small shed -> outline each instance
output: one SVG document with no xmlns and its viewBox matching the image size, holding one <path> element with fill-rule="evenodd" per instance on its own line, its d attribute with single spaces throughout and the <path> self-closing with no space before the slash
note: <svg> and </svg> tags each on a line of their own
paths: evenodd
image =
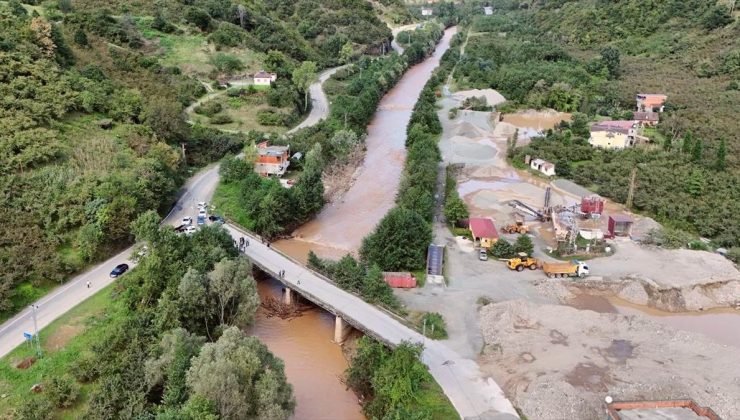
<svg viewBox="0 0 740 420">
<path fill-rule="evenodd" d="M 395 288 L 416 288 L 416 279 L 411 273 L 407 272 L 384 272 L 383 275 L 385 281 L 390 287 Z"/>
<path fill-rule="evenodd" d="M 422 6 L 421 11 L 422 16 L 431 16 L 433 13 L 433 9 L 428 7 L 423 7 Z"/>
<path fill-rule="evenodd" d="M 443 267 L 444 261 L 444 245 L 440 245 L 430 244 L 428 248 L 427 254 L 426 277 L 427 281 L 431 281 L 433 283 L 443 283 L 444 279 Z"/>
<path fill-rule="evenodd" d="M 493 14 L 493 7 L 489 6 L 484 6 L 484 14 L 488 16 Z"/>
<path fill-rule="evenodd" d="M 494 224 L 492 220 L 488 218 L 469 218 L 469 226 L 474 243 L 475 241 L 481 248 L 489 248 L 498 240 L 499 236 Z"/>
<path fill-rule="evenodd" d="M 634 223 L 633 219 L 628 216 L 624 215 L 610 215 L 608 221 L 608 233 L 610 237 L 619 236 L 630 236 L 633 223 Z"/>
<path fill-rule="evenodd" d="M 540 172 L 547 176 L 555 176 L 555 165 L 552 163 L 539 158 L 531 160 L 530 165 L 531 168 Z"/>
</svg>

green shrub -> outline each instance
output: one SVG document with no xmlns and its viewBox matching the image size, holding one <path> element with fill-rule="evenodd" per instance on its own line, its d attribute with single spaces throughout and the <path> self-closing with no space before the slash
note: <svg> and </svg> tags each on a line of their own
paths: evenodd
<svg viewBox="0 0 740 420">
<path fill-rule="evenodd" d="M 489 251 L 491 255 L 497 258 L 513 258 L 516 254 L 515 247 L 506 240 L 500 237 L 494 244 Z"/>
<path fill-rule="evenodd" d="M 515 242 L 514 247 L 514 251 L 516 254 L 520 253 L 524 253 L 531 257 L 534 250 L 534 246 L 532 241 L 530 237 L 525 234 L 521 234 Z"/>
<path fill-rule="evenodd" d="M 44 392 L 52 404 L 58 408 L 67 408 L 73 406 L 79 395 L 79 387 L 70 376 L 63 376 L 61 377 L 53 377 L 44 388 Z"/>
<path fill-rule="evenodd" d="M 198 114 L 203 115 L 210 117 L 222 111 L 223 107 L 221 103 L 217 101 L 209 101 L 195 107 L 194 112 Z"/>
<path fill-rule="evenodd" d="M 740 247 L 734 247 L 729 249 L 726 255 L 727 258 L 736 263 L 740 263 Z"/>
<path fill-rule="evenodd" d="M 448 334 L 446 330 L 446 323 L 442 315 L 438 313 L 426 313 L 420 320 L 418 326 L 424 332 L 427 337 L 434 339 L 444 339 L 448 338 Z"/>
<path fill-rule="evenodd" d="M 233 120 L 229 115 L 223 114 L 219 114 L 215 115 L 210 118 L 210 122 L 213 124 L 221 125 L 222 124 L 227 124 L 233 122 Z"/>
<path fill-rule="evenodd" d="M 258 111 L 257 116 L 257 120 L 259 124 L 267 126 L 278 126 L 285 125 L 285 115 L 272 109 L 262 110 Z"/>
<path fill-rule="evenodd" d="M 52 412 L 54 408 L 51 402 L 44 398 L 35 396 L 26 400 L 15 412 L 15 418 L 22 420 L 47 420 L 52 418 Z"/>
<path fill-rule="evenodd" d="M 100 374 L 100 367 L 97 363 L 95 357 L 86 354 L 79 357 L 71 363 L 69 370 L 76 380 L 82 383 L 87 383 L 96 379 Z"/>
</svg>

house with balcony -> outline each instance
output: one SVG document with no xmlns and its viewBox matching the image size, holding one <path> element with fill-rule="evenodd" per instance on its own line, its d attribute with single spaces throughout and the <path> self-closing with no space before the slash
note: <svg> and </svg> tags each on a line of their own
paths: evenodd
<svg viewBox="0 0 740 420">
<path fill-rule="evenodd" d="M 592 146 L 607 149 L 623 149 L 634 146 L 637 141 L 637 135 L 636 130 L 638 125 L 636 121 L 604 121 L 591 126 L 589 142 Z"/>
<path fill-rule="evenodd" d="M 268 145 L 268 142 L 263 142 L 257 145 L 257 149 L 258 154 L 254 166 L 255 172 L 262 176 L 275 176 L 279 177 L 285 174 L 290 163 L 290 151 L 289 146 L 272 146 Z"/>
</svg>

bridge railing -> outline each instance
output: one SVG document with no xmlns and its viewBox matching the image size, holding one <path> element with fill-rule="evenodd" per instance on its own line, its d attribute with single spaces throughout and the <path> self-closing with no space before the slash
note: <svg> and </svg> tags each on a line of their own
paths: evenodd
<svg viewBox="0 0 740 420">
<path fill-rule="evenodd" d="M 323 274 L 314 270 L 303 263 L 275 248 L 270 247 L 270 249 L 324 281 L 364 301 L 363 297 L 357 293 L 343 288 L 331 279 Z M 382 306 L 375 305 L 368 303 L 385 314 L 414 331 L 419 332 L 417 326 L 412 323 L 407 319 Z M 224 217 L 230 227 L 248 236 L 253 240 L 259 240 L 260 236 L 238 225 L 231 219 Z M 317 297 L 301 288 L 301 293 L 312 299 L 308 299 L 331 312 L 337 312 L 336 308 L 332 307 L 329 303 L 324 303 Z M 372 334 L 377 339 L 393 346 L 397 343 L 389 343 L 385 340 Z M 273 272 L 260 264 L 258 264 L 275 276 L 278 274 Z M 351 318 L 348 314 L 342 313 L 345 318 Z M 355 321 L 350 323 L 356 325 L 362 325 Z"/>
</svg>

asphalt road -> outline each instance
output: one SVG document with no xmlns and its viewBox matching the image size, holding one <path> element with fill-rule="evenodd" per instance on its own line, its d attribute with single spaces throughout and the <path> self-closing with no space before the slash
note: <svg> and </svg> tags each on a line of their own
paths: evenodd
<svg viewBox="0 0 740 420">
<path fill-rule="evenodd" d="M 37 313 L 37 328 L 42 329 L 63 314 L 114 281 L 108 274 L 116 265 L 125 262 L 132 268 L 136 265 L 129 259 L 134 247 L 130 247 L 117 255 L 91 268 L 48 294 L 34 304 L 38 306 Z M 198 212 L 197 203 L 203 201 L 210 203 L 219 181 L 219 164 L 212 164 L 200 171 L 189 179 L 183 187 L 178 201 L 162 223 L 172 225 L 178 225 L 183 216 L 192 216 L 194 224 Z M 23 332 L 33 333 L 34 330 L 30 307 L 0 325 L 0 357 L 4 356 L 16 347 L 24 342 Z M 314 124 L 328 115 L 329 105 L 321 86 L 338 68 L 333 68 L 321 73 L 318 81 L 310 86 L 314 107 L 308 117 L 299 127 L 303 127 Z M 211 209 L 212 213 L 218 214 L 218 209 Z M 89 280 L 90 288 L 85 287 Z"/>
<path fill-rule="evenodd" d="M 136 265 L 131 261 L 130 256 L 134 247 L 130 247 L 115 256 L 79 275 L 67 283 L 48 294 L 34 304 L 38 306 L 37 313 L 37 322 L 40 330 L 75 306 L 104 288 L 115 280 L 109 276 L 111 270 L 120 263 L 127 263 L 132 268 Z M 31 309 L 29 307 L 0 326 L 0 357 L 4 356 L 16 347 L 24 342 L 23 332 L 34 333 L 34 328 Z M 86 287 L 89 280 L 90 288 Z"/>
</svg>

